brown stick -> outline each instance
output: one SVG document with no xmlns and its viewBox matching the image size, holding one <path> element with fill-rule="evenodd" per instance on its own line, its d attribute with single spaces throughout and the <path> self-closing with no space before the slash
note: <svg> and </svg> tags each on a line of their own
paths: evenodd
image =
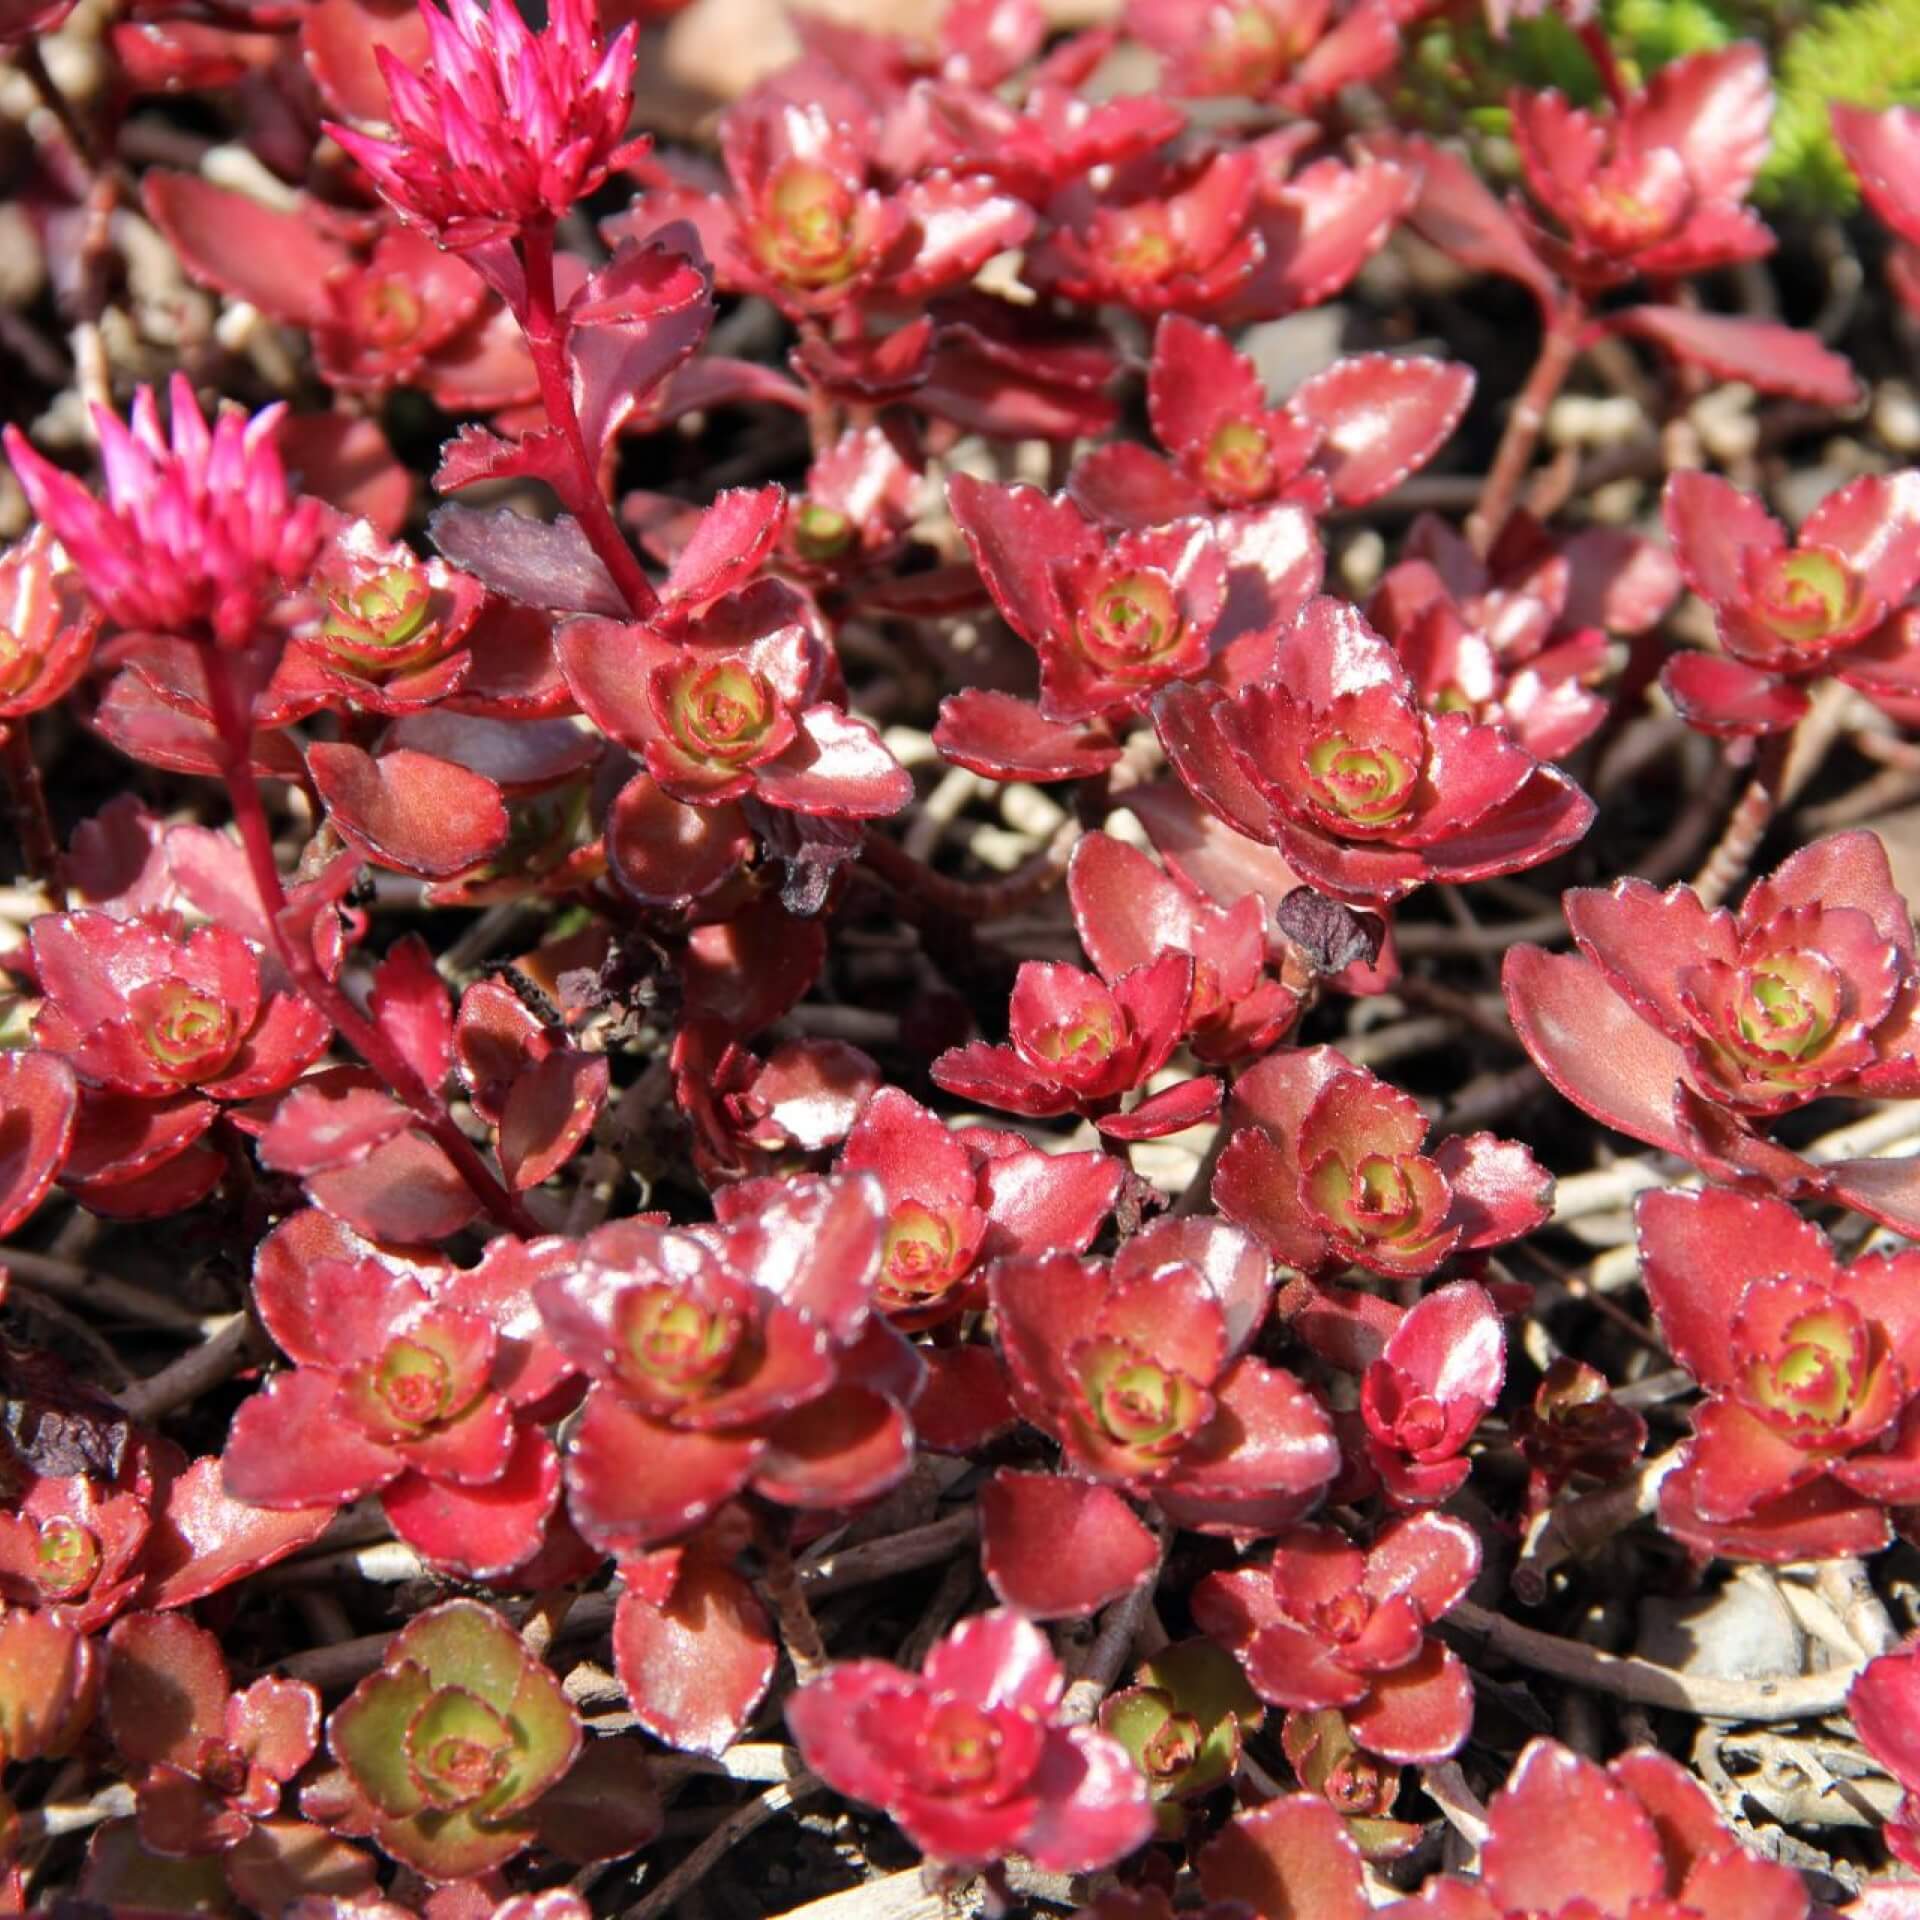
<svg viewBox="0 0 1920 1920">
<path fill-rule="evenodd" d="M 5 744 L 0 749 L 22 851 L 31 876 L 45 888 L 54 912 L 64 912 L 67 906 L 62 857 L 47 805 L 44 788 L 31 743 L 27 717 L 0 725 Z"/>
<path fill-rule="evenodd" d="M 1483 1648 L 1529 1668 L 1622 1699 L 1714 1719 L 1775 1722 L 1832 1714 L 1844 1709 L 1849 1688 L 1861 1669 L 1853 1667 L 1800 1676 L 1743 1681 L 1687 1674 L 1632 1656 L 1614 1656 L 1587 1645 L 1526 1627 L 1495 1612 L 1462 1601 L 1441 1622 L 1478 1641 Z"/>
<path fill-rule="evenodd" d="M 768 1821 L 824 1789 L 824 1782 L 809 1774 L 775 1786 L 726 1816 L 680 1863 L 639 1900 L 623 1911 L 619 1920 L 655 1920 L 695 1887 L 738 1843 Z"/>
<path fill-rule="evenodd" d="M 1592 1554 L 1619 1533 L 1656 1510 L 1662 1481 L 1680 1464 L 1685 1449 L 1676 1447 L 1643 1463 L 1631 1479 L 1578 1499 L 1558 1501 L 1548 1512 L 1524 1548 L 1511 1577 L 1511 1588 L 1524 1604 L 1536 1605 L 1545 1598 L 1551 1574 L 1568 1561 Z"/>
<path fill-rule="evenodd" d="M 210 1387 L 228 1378 L 245 1364 L 252 1333 L 250 1315 L 241 1310 L 217 1325 L 202 1343 L 155 1374 L 133 1384 L 115 1397 L 117 1404 L 136 1422 L 149 1423 L 178 1406 L 191 1402 Z"/>
<path fill-rule="evenodd" d="M 759 1586 L 772 1612 L 782 1644 L 792 1664 L 797 1681 L 803 1685 L 823 1672 L 829 1657 L 821 1631 L 809 1605 L 787 1539 L 788 1520 L 785 1513 L 763 1513 L 758 1542 L 766 1567 Z"/>
<path fill-rule="evenodd" d="M 1044 846 L 1013 873 L 992 882 L 967 882 L 939 872 L 916 858 L 876 828 L 869 831 L 860 858 L 862 863 L 904 901 L 977 924 L 1007 917 L 1052 888 L 1066 872 L 1068 859 L 1083 830 L 1078 820 L 1070 815 Z"/>
</svg>

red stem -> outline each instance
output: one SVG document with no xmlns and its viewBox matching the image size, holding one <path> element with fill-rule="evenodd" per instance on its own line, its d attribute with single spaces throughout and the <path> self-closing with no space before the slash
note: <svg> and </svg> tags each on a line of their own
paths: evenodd
<svg viewBox="0 0 1920 1920">
<path fill-rule="evenodd" d="M 1495 544 L 1511 513 L 1520 484 L 1530 462 L 1550 406 L 1564 384 L 1582 348 L 1587 317 L 1585 302 L 1578 294 L 1567 292 L 1548 322 L 1534 366 L 1509 415 L 1496 454 L 1477 503 L 1467 522 L 1467 533 L 1475 552 L 1483 557 Z"/>
<path fill-rule="evenodd" d="M 1606 29 L 1597 22 L 1590 22 L 1579 30 L 1580 37 L 1616 112 L 1623 111 L 1629 102 L 1630 93 Z"/>
<path fill-rule="evenodd" d="M 1720 906 L 1746 872 L 1779 807 L 1782 787 L 1794 735 L 1789 732 L 1764 737 L 1757 751 L 1755 771 L 1727 821 L 1718 840 L 1691 886 L 1708 907 Z"/>
<path fill-rule="evenodd" d="M 886 836 L 875 824 L 867 830 L 860 861 L 902 899 L 964 921 L 979 923 L 1005 918 L 1052 887 L 1065 874 L 1067 858 L 1078 838 L 1078 829 L 1064 829 L 1012 873 L 996 881 L 971 882 L 941 873 Z"/>
<path fill-rule="evenodd" d="M 26 715 L 0 725 L 5 777 L 10 791 L 18 834 L 30 873 L 43 885 L 55 911 L 66 911 L 67 903 L 62 859 L 48 809 L 43 786 L 32 748 Z"/>
<path fill-rule="evenodd" d="M 658 607 L 658 598 L 615 520 L 601 488 L 596 462 L 586 446 L 574 403 L 567 343 L 568 326 L 557 310 L 553 268 L 553 228 L 548 224 L 527 229 L 521 249 L 528 293 L 523 328 L 539 383 L 541 398 L 551 426 L 561 435 L 575 466 L 573 484 L 562 491 L 563 504 L 574 516 L 636 618 L 647 619 Z"/>
<path fill-rule="evenodd" d="M 210 711 L 224 748 L 223 773 L 229 800 L 277 956 L 299 989 L 417 1119 L 446 1155 L 487 1213 L 506 1229 L 524 1237 L 536 1237 L 541 1230 L 518 1199 L 503 1186 L 459 1128 L 438 1093 L 425 1082 L 405 1056 L 336 983 L 328 980 L 303 946 L 290 938 L 281 917 L 287 904 L 265 809 L 250 764 L 250 728 L 226 653 L 211 646 L 205 652 Z"/>
</svg>

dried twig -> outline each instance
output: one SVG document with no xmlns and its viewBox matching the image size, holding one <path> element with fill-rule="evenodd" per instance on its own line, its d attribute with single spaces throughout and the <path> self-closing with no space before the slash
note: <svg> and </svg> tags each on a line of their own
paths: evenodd
<svg viewBox="0 0 1920 1920">
<path fill-rule="evenodd" d="M 253 1329 L 249 1314 L 241 1311 L 209 1324 L 210 1330 L 203 1342 L 158 1372 L 136 1383 L 114 1396 L 118 1405 L 135 1421 L 148 1424 L 178 1406 L 192 1402 L 209 1388 L 231 1376 L 245 1363 Z"/>
<path fill-rule="evenodd" d="M 1815 1571 L 1814 1588 L 1834 1609 L 1862 1656 L 1872 1658 L 1890 1651 L 1900 1640 L 1900 1633 L 1874 1587 L 1865 1565 L 1858 1557 L 1820 1562 Z"/>
<path fill-rule="evenodd" d="M 1495 1612 L 1462 1601 L 1441 1622 L 1476 1640 L 1483 1649 L 1537 1671 L 1622 1699 L 1710 1718 L 1734 1721 L 1775 1722 L 1814 1717 L 1841 1711 L 1858 1666 L 1815 1674 L 1744 1681 L 1688 1674 L 1633 1656 L 1614 1656 L 1587 1645 L 1526 1627 Z"/>
<path fill-rule="evenodd" d="M 46 1253 L 9 1246 L 4 1253 L 4 1267 L 22 1281 L 70 1305 L 89 1305 L 102 1313 L 155 1328 L 189 1334 L 204 1332 L 206 1324 L 200 1316 L 174 1301 L 138 1285 Z"/>
<path fill-rule="evenodd" d="M 740 1841 L 763 1825 L 824 1788 L 824 1782 L 809 1773 L 798 1778 L 772 1786 L 766 1792 L 729 1814 L 670 1872 L 663 1876 L 650 1892 L 622 1912 L 619 1920 L 656 1920 L 701 1881 Z"/>
<path fill-rule="evenodd" d="M 1587 1557 L 1627 1527 L 1656 1511 L 1661 1483 L 1680 1463 L 1684 1450 L 1677 1447 L 1647 1461 L 1626 1481 L 1578 1499 L 1558 1501 L 1544 1513 L 1528 1537 L 1511 1577 L 1511 1587 L 1524 1604 L 1537 1605 L 1545 1596 L 1552 1573 L 1568 1561 Z"/>
<path fill-rule="evenodd" d="M 799 1584 L 809 1596 L 840 1592 L 945 1560 L 975 1535 L 978 1517 L 970 1507 L 924 1526 L 841 1550 L 799 1568 Z M 279 1670 L 325 1689 L 348 1686 L 381 1663 L 389 1635 L 372 1634 L 314 1648 L 277 1663 Z M 582 1594 L 570 1610 L 563 1638 L 585 1637 L 609 1628 L 618 1596 L 609 1591 Z"/>
<path fill-rule="evenodd" d="M 1438 1807 L 1448 1823 L 1466 1844 L 1471 1856 L 1476 1856 L 1490 1833 L 1486 1808 L 1469 1786 L 1457 1760 L 1422 1769 L 1421 1786 Z"/>
<path fill-rule="evenodd" d="M 1089 1724 L 1113 1685 L 1150 1611 L 1157 1582 L 1157 1572 L 1108 1607 L 1077 1676 L 1067 1690 L 1060 1713 L 1067 1724 Z"/>
</svg>

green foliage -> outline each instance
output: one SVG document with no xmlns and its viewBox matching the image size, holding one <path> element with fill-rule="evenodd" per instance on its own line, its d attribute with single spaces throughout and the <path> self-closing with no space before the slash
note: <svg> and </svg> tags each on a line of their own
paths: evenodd
<svg viewBox="0 0 1920 1920">
<path fill-rule="evenodd" d="M 1725 0 L 1611 0 L 1606 12 L 1614 42 L 1641 72 L 1650 72 L 1672 60 L 1695 53 L 1715 50 L 1752 31 L 1757 23 Z"/>
<path fill-rule="evenodd" d="M 1605 16 L 1612 41 L 1629 76 L 1650 74 L 1673 59 L 1716 49 L 1746 36 L 1772 47 L 1779 100 L 1773 131 L 1773 152 L 1759 182 L 1759 198 L 1818 211 L 1848 211 L 1857 201 L 1855 186 L 1829 130 L 1828 107 L 1835 100 L 1867 105 L 1920 104 L 1920 0 L 1832 0 L 1810 10 L 1804 0 L 1606 0 Z M 1598 75 L 1577 35 L 1556 15 L 1516 23 L 1505 43 L 1494 41 L 1474 7 L 1444 18 L 1421 35 L 1404 70 L 1400 107 L 1420 122 L 1439 129 L 1463 127 L 1494 135 L 1505 131 L 1504 97 L 1512 87 L 1556 87 L 1582 105 L 1599 99 Z"/>
<path fill-rule="evenodd" d="M 1780 97 L 1773 128 L 1774 148 L 1761 182 L 1764 193 L 1817 209 L 1843 211 L 1857 203 L 1856 187 L 1830 132 L 1828 106 L 1837 101 L 1879 108 L 1895 103 L 1920 104 L 1920 0 L 1838 0 L 1819 9 L 1809 20 L 1781 36 L 1775 75 Z"/>
</svg>

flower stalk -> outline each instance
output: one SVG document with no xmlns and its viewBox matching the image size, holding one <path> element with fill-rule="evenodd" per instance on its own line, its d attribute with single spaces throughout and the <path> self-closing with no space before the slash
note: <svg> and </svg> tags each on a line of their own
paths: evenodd
<svg viewBox="0 0 1920 1920">
<path fill-rule="evenodd" d="M 581 428 L 574 400 L 567 343 L 570 326 L 557 306 L 554 278 L 554 229 L 551 221 L 534 221 L 525 228 L 520 249 L 527 290 L 522 324 L 550 425 L 562 438 L 574 469 L 572 483 L 563 489 L 563 499 L 637 620 L 648 618 L 658 607 L 658 597 L 612 515 Z"/>
<path fill-rule="evenodd" d="M 1518 490 L 1535 450 L 1549 410 L 1564 385 L 1585 344 L 1588 313 L 1585 300 L 1575 291 L 1565 291 L 1550 316 L 1534 365 L 1509 414 L 1479 498 L 1465 526 L 1474 552 L 1482 557 L 1489 554 L 1511 515 Z"/>
<path fill-rule="evenodd" d="M 204 650 L 211 715 L 223 749 L 223 781 L 276 955 L 302 993 L 332 1024 L 341 1037 L 413 1113 L 459 1173 L 489 1216 L 507 1231 L 529 1236 L 540 1231 L 522 1203 L 507 1191 L 457 1125 L 440 1094 L 428 1086 L 405 1056 L 336 984 L 327 980 L 310 953 L 290 938 L 282 918 L 287 902 L 264 805 L 250 767 L 250 730 L 228 655 L 217 647 Z"/>
</svg>

